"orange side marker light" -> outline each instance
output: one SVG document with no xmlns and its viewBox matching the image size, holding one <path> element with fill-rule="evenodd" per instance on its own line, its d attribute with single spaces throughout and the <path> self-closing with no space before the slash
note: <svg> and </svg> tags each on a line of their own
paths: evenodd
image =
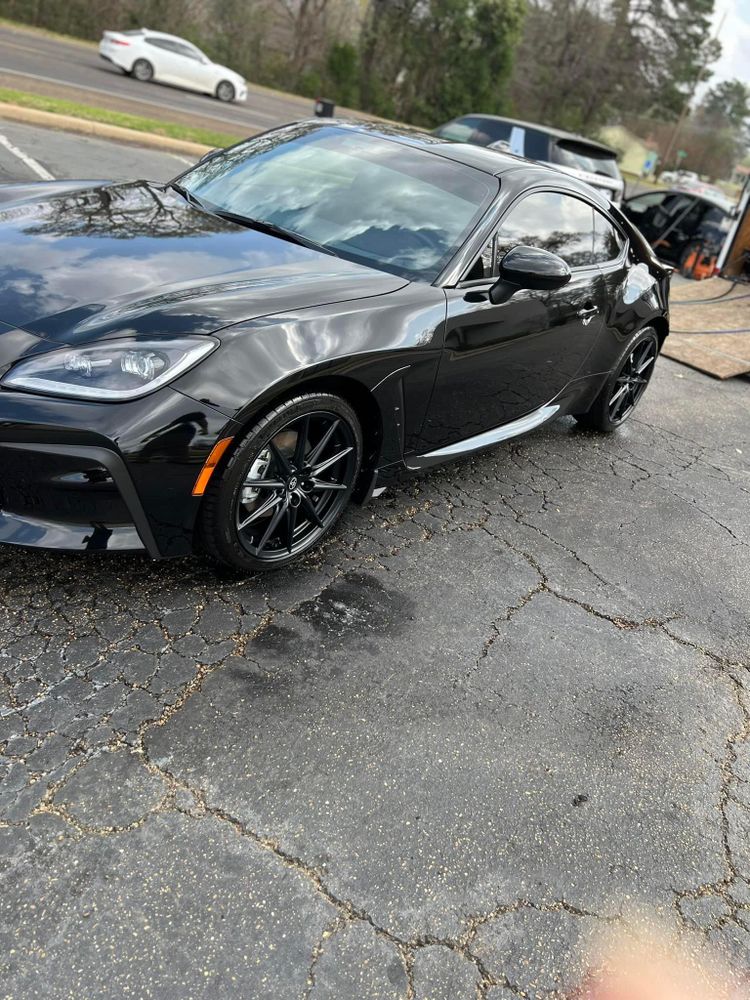
<svg viewBox="0 0 750 1000">
<path fill-rule="evenodd" d="M 202 496 L 207 488 L 210 479 L 222 456 L 232 441 L 234 437 L 227 437 L 220 440 L 215 444 L 205 462 L 197 478 L 192 491 L 192 496 Z"/>
</svg>

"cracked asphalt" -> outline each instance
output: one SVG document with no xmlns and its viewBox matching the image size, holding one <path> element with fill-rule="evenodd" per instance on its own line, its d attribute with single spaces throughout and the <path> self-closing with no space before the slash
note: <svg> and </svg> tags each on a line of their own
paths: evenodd
<svg viewBox="0 0 750 1000">
<path fill-rule="evenodd" d="M 570 995 L 621 932 L 659 926 L 681 939 L 693 959 L 721 961 L 727 983 L 741 981 L 750 956 L 750 384 L 742 378 L 720 383 L 662 358 L 635 418 L 609 438 L 581 432 L 569 418 L 482 455 L 424 474 L 363 508 L 351 508 L 337 533 L 293 571 L 242 579 L 198 560 L 152 563 L 139 556 L 71 556 L 0 549 L 0 998 L 32 997 L 285 998 L 304 1000 L 502 1000 Z"/>
</svg>

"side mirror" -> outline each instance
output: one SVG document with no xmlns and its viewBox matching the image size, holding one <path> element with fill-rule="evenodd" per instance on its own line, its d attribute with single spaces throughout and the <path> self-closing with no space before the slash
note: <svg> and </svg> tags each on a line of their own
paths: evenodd
<svg viewBox="0 0 750 1000">
<path fill-rule="evenodd" d="M 571 278 L 570 268 L 558 255 L 542 249 L 524 245 L 518 245 L 506 253 L 500 264 L 500 276 L 489 292 L 490 301 L 497 305 L 507 300 L 519 287 L 534 290 L 553 290 L 564 286 Z"/>
</svg>

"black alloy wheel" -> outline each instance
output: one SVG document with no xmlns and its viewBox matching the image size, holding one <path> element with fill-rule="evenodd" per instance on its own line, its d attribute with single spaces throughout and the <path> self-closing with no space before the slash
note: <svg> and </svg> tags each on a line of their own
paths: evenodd
<svg viewBox="0 0 750 1000">
<path fill-rule="evenodd" d="M 327 394 L 309 394 L 283 403 L 254 426 L 230 459 L 222 475 L 209 485 L 201 513 L 201 536 L 209 553 L 219 560 L 240 569 L 271 569 L 287 565 L 319 542 L 339 518 L 347 504 L 358 475 L 362 452 L 361 433 L 355 413 L 343 399 Z"/>
<path fill-rule="evenodd" d="M 613 373 L 587 413 L 575 414 L 576 420 L 585 427 L 603 432 L 611 432 L 629 418 L 643 395 L 650 381 L 660 349 L 658 336 L 653 329 L 647 328 L 639 333 L 623 352 Z"/>
<path fill-rule="evenodd" d="M 235 88 L 231 82 L 227 81 L 221 81 L 216 88 L 216 97 L 221 101 L 226 103 L 231 102 L 235 99 L 236 93 Z"/>
<path fill-rule="evenodd" d="M 140 58 L 134 63 L 131 71 L 133 76 L 140 82 L 148 82 L 154 77 L 154 70 L 152 65 L 148 60 Z"/>
</svg>

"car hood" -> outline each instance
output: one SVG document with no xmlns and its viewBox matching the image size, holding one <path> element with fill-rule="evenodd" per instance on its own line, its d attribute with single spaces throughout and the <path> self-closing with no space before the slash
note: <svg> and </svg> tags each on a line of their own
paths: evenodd
<svg viewBox="0 0 750 1000">
<path fill-rule="evenodd" d="M 266 315 L 391 292 L 408 283 L 402 278 L 302 247 L 277 237 L 229 223 L 188 205 L 180 195 L 162 186 L 141 182 L 61 191 L 54 185 L 39 184 L 36 198 L 29 197 L 29 185 L 19 187 L 17 200 L 7 186 L 0 195 L 0 323 L 58 344 L 77 344 L 114 335 L 209 334 L 236 323 Z"/>
</svg>

